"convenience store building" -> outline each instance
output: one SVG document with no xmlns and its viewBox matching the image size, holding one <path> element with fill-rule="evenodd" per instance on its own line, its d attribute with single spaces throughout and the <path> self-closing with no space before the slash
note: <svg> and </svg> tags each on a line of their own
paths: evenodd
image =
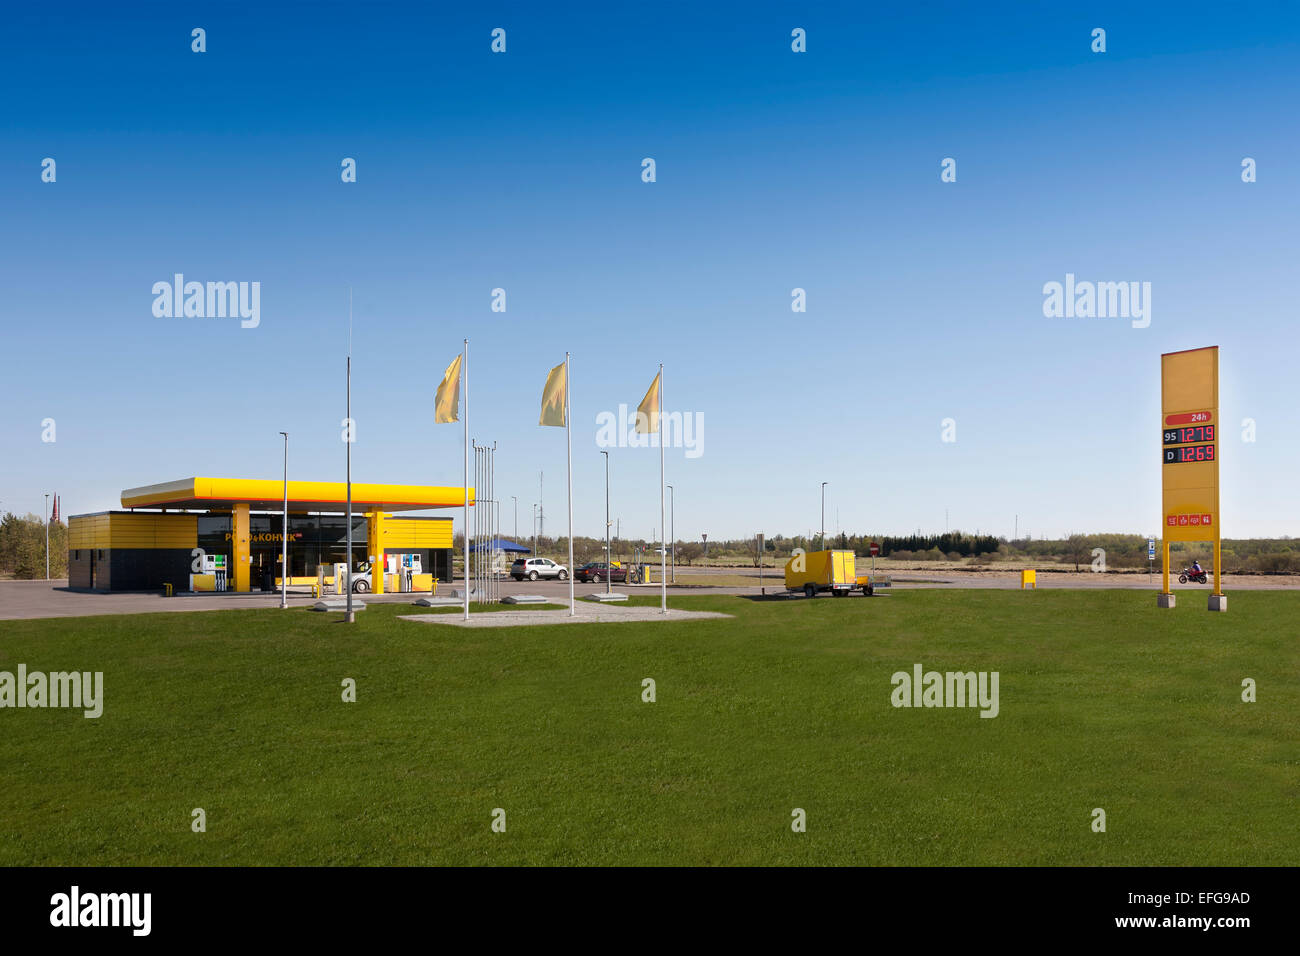
<svg viewBox="0 0 1300 956">
<path fill-rule="evenodd" d="M 285 482 L 277 480 L 192 478 L 125 490 L 121 495 L 122 510 L 72 516 L 68 519 L 69 587 L 99 591 L 160 590 L 169 583 L 176 593 L 190 589 L 191 575 L 209 558 L 226 567 L 229 591 L 278 590 L 284 537 L 288 533 L 289 584 L 315 584 L 322 568 L 332 577 L 334 565 L 347 562 L 346 484 L 339 482 L 288 481 L 288 517 L 284 513 Z M 463 507 L 465 492 L 459 487 L 352 483 L 352 566 L 371 563 L 369 591 L 382 593 L 386 556 L 418 556 L 423 578 L 445 582 L 451 579 L 453 538 L 452 517 L 402 515 L 398 513 Z M 472 506 L 476 498 L 471 487 L 468 498 Z"/>
</svg>

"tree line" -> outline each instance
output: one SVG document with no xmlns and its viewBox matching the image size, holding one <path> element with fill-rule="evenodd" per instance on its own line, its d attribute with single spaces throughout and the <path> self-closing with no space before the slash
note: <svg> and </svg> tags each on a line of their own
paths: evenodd
<svg viewBox="0 0 1300 956">
<path fill-rule="evenodd" d="M 40 516 L 30 513 L 24 516 L 7 513 L 0 520 L 0 575 L 23 579 L 43 579 L 46 573 L 45 556 L 46 529 L 44 520 Z M 67 574 L 67 527 L 62 521 L 49 523 L 49 568 L 51 578 L 64 578 Z"/>
<path fill-rule="evenodd" d="M 1136 570 L 1148 568 L 1146 536 L 1114 533 L 1072 534 L 1064 538 L 1015 539 L 954 531 L 941 534 L 882 535 L 846 534 L 819 536 L 773 534 L 764 538 L 764 556 L 768 565 L 784 562 L 797 547 L 809 551 L 831 548 L 854 551 L 858 557 L 867 557 L 872 541 L 880 545 L 880 556 L 900 561 L 967 560 L 978 565 L 997 560 L 1064 564 L 1082 570 L 1093 565 L 1102 550 L 1107 569 Z M 0 520 L 0 576 L 36 580 L 45 576 L 45 524 L 41 516 L 6 514 Z M 1300 573 L 1300 539 L 1286 538 L 1223 539 L 1221 550 L 1222 569 L 1230 573 Z M 708 541 L 677 541 L 676 564 L 688 567 L 707 557 L 713 561 L 758 566 L 757 537 Z M 624 538 L 613 541 L 614 560 L 658 563 L 657 542 Z M 67 527 L 61 520 L 50 524 L 50 577 L 63 579 L 67 573 Z M 1172 562 L 1182 567 L 1198 559 L 1204 567 L 1212 567 L 1212 546 L 1206 542 L 1173 545 Z M 604 560 L 604 539 L 575 535 L 574 556 L 576 564 Z M 546 536 L 538 541 L 537 553 L 567 563 L 568 538 Z M 455 546 L 458 560 L 464 539 L 457 534 Z"/>
<path fill-rule="evenodd" d="M 856 534 L 818 535 L 766 535 L 763 542 L 764 562 L 769 566 L 782 564 L 798 548 L 808 551 L 830 548 L 853 551 L 860 558 L 868 557 L 871 543 L 880 545 L 880 556 L 898 561 L 961 561 L 979 566 L 998 561 L 1065 565 L 1085 571 L 1103 558 L 1109 570 L 1145 570 L 1148 566 L 1146 536 L 1114 533 L 1073 534 L 1060 538 L 1022 538 L 1013 540 L 1000 536 L 954 531 L 941 534 L 883 535 Z M 1222 570 L 1229 573 L 1300 573 L 1300 539 L 1285 538 L 1223 539 L 1221 549 Z M 677 565 L 688 567 L 707 557 L 709 563 L 759 565 L 758 536 L 743 539 L 709 540 L 706 548 L 701 540 L 677 541 Z M 1196 560 L 1211 568 L 1214 556 L 1210 542 L 1173 544 L 1170 561 L 1182 567 Z M 624 539 L 613 541 L 615 559 L 630 560 L 636 547 L 642 550 L 642 561 L 658 564 L 657 542 Z M 604 540 L 575 535 L 575 563 L 603 560 Z M 560 561 L 567 560 L 567 537 L 545 538 L 539 542 L 538 553 Z M 1154 566 L 1159 567 L 1159 549 Z"/>
</svg>

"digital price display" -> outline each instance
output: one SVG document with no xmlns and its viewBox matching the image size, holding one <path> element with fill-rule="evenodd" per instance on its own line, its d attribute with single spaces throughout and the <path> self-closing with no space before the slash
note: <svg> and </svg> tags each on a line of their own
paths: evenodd
<svg viewBox="0 0 1300 956">
<path fill-rule="evenodd" d="M 1167 428 L 1163 430 L 1163 445 L 1172 445 L 1189 444 L 1215 441 L 1215 425 L 1208 425 L 1177 428 Z"/>
<path fill-rule="evenodd" d="M 1163 464 L 1191 462 L 1210 462 L 1215 460 L 1215 445 L 1191 445 L 1168 448 L 1163 449 Z"/>
</svg>

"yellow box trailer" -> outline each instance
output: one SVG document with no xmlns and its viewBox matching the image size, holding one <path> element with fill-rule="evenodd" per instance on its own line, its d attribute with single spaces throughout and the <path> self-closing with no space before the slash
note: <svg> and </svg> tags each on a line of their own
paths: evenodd
<svg viewBox="0 0 1300 956">
<path fill-rule="evenodd" d="M 836 597 L 845 596 L 857 586 L 854 551 L 849 550 L 827 550 L 794 555 L 785 565 L 785 582 L 788 590 L 801 591 L 808 597 L 815 597 L 818 592 L 830 591 Z"/>
<path fill-rule="evenodd" d="M 873 596 L 876 590 L 880 588 L 888 588 L 892 587 L 892 575 L 883 574 L 871 573 L 857 576 L 857 584 L 863 591 L 864 595 L 869 596 Z"/>
</svg>

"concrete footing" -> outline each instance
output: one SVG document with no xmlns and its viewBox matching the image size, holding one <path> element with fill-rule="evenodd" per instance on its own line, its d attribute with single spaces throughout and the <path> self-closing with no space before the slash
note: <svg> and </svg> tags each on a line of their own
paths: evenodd
<svg viewBox="0 0 1300 956">
<path fill-rule="evenodd" d="M 1168 594 L 1162 593 L 1157 594 L 1157 606 L 1160 608 L 1168 608 L 1173 609 L 1176 605 L 1176 596 L 1171 593 Z"/>
<path fill-rule="evenodd" d="M 313 610 L 318 611 L 347 611 L 347 602 L 346 597 L 340 598 L 319 601 L 314 604 Z M 354 611 L 364 610 L 366 606 L 364 603 L 354 598 L 352 605 Z"/>
<path fill-rule="evenodd" d="M 1208 611 L 1219 611 L 1226 612 L 1228 608 L 1226 595 L 1218 595 L 1210 594 L 1208 601 Z"/>
</svg>

